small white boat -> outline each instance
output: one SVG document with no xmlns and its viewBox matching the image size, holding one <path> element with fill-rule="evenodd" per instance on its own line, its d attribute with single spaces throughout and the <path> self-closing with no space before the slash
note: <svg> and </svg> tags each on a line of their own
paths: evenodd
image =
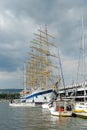
<svg viewBox="0 0 87 130">
<path fill-rule="evenodd" d="M 53 102 L 51 101 L 48 103 L 46 103 L 42 104 L 42 108 L 47 109 L 48 109 L 52 108 L 53 104 Z"/>
<path fill-rule="evenodd" d="M 42 104 L 42 108 L 46 109 L 50 108 L 49 107 L 48 103 L 44 103 L 46 104 Z"/>
<path fill-rule="evenodd" d="M 75 104 L 73 112 L 79 112 L 77 113 L 83 112 L 87 112 L 87 102 L 79 102 Z"/>
<path fill-rule="evenodd" d="M 35 107 L 35 103 L 31 102 L 33 103 L 29 102 L 21 102 L 17 103 L 13 102 L 15 103 L 9 103 L 9 106 L 14 107 Z"/>
<path fill-rule="evenodd" d="M 68 117 L 72 116 L 72 105 L 70 101 L 71 100 L 58 100 L 54 102 L 52 107 L 50 108 L 49 108 L 51 115 L 56 116 Z"/>
</svg>

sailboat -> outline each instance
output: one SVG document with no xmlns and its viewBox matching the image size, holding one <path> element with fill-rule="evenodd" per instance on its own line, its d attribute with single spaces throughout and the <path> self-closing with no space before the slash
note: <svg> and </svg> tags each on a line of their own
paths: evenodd
<svg viewBox="0 0 87 130">
<path fill-rule="evenodd" d="M 9 106 L 12 107 L 35 107 L 35 103 L 31 102 L 30 104 L 30 102 L 26 102 L 26 99 L 24 98 L 20 99 L 22 98 L 18 99 L 13 99 L 15 100 L 11 99 L 10 103 L 9 101 Z M 25 66 L 25 62 L 24 65 L 24 72 L 23 70 L 24 74 L 23 72 L 24 79 L 23 77 L 24 81 L 23 80 L 24 84 L 24 88 L 23 93 L 23 97 L 26 96 L 27 91 L 26 88 L 26 72 L 25 68 L 26 70 Z"/>
<path fill-rule="evenodd" d="M 65 99 L 67 98 L 64 99 L 60 100 L 62 99 L 58 99 L 55 101 L 54 102 L 52 107 L 49 107 L 49 112 L 50 110 L 51 115 L 56 116 L 57 116 L 61 117 L 59 116 L 64 117 L 71 117 L 72 115 L 72 111 L 73 107 L 72 102 L 70 99 Z"/>
<path fill-rule="evenodd" d="M 83 17 L 82 17 L 82 39 L 81 39 L 81 51 L 80 54 L 81 55 L 80 58 L 82 57 L 82 59 L 78 59 L 81 60 L 81 62 L 83 66 L 82 66 L 83 67 L 83 73 L 82 76 L 83 76 L 83 83 L 82 83 L 82 86 L 84 88 L 84 101 L 83 102 L 78 102 L 75 104 L 75 107 L 74 110 L 72 111 L 81 113 L 80 112 L 87 112 L 87 102 L 86 102 L 86 90 L 85 90 L 86 84 L 85 84 L 85 43 L 84 43 L 84 24 L 83 24 Z M 79 65 L 78 65 L 78 71 L 79 71 Z M 80 64 L 80 63 L 79 63 Z M 80 70 L 81 71 L 81 70 Z M 78 75 L 77 76 L 78 76 Z M 78 79 L 78 78 L 77 78 Z M 76 89 L 77 89 L 77 88 Z"/>
<path fill-rule="evenodd" d="M 53 41 L 54 39 L 54 37 L 50 34 L 48 32 L 47 27 L 45 27 L 45 30 L 38 29 L 38 33 L 33 34 L 35 35 L 35 39 L 34 39 L 30 42 L 32 43 L 31 50 L 32 48 L 31 52 L 28 53 L 29 55 L 28 61 L 26 62 L 27 66 L 27 72 L 26 85 L 28 90 L 30 90 L 30 93 L 25 95 L 26 96 L 22 97 L 26 99 L 26 102 L 34 102 L 36 104 L 42 104 L 50 101 L 50 96 L 51 98 L 52 93 L 56 93 L 54 94 L 57 95 L 57 87 L 59 83 L 60 76 L 58 74 L 58 66 L 53 63 L 54 62 L 58 61 L 58 56 L 55 55 L 57 54 L 53 54 L 53 49 L 56 48 L 56 47 Z M 50 56 L 50 60 L 49 58 Z"/>
</svg>

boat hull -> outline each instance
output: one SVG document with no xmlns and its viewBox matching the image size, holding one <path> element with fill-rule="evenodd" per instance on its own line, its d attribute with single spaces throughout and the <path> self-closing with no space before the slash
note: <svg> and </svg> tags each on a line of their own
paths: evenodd
<svg viewBox="0 0 87 130">
<path fill-rule="evenodd" d="M 53 111 L 52 110 L 51 115 L 56 116 L 69 117 L 73 116 L 72 115 L 72 111 L 65 111 L 61 112 L 57 111 Z"/>
<path fill-rule="evenodd" d="M 26 99 L 26 102 L 34 102 L 36 104 L 41 104 L 46 103 L 50 101 L 50 98 L 52 93 L 52 89 L 48 89 L 50 90 L 41 90 L 35 91 L 23 98 Z"/>
<path fill-rule="evenodd" d="M 75 104 L 73 112 L 81 113 L 82 112 L 87 112 L 87 103 L 83 102 L 80 102 Z"/>
<path fill-rule="evenodd" d="M 73 111 L 72 116 L 81 118 L 86 119 L 87 119 L 87 113 L 85 112 L 74 112 Z"/>
<path fill-rule="evenodd" d="M 9 106 L 14 107 L 35 107 L 35 103 L 9 103 Z"/>
</svg>

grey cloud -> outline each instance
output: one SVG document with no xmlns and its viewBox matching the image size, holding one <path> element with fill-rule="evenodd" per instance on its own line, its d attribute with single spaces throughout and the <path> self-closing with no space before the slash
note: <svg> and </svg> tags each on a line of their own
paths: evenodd
<svg viewBox="0 0 87 130">
<path fill-rule="evenodd" d="M 47 24 L 48 28 L 51 32 L 53 34 L 56 36 L 56 41 L 55 41 L 57 45 L 61 49 L 63 56 L 76 60 L 78 57 L 78 52 L 81 32 L 81 18 L 84 14 L 85 30 L 86 31 L 85 36 L 87 33 L 87 23 L 86 25 L 87 17 L 86 19 L 87 13 L 87 1 L 85 0 L 78 0 L 74 1 L 70 0 L 0 0 L 0 15 L 4 19 L 3 20 L 0 17 L 0 70 L 15 71 L 16 71 L 18 67 L 22 66 L 24 62 L 28 56 L 26 53 L 31 49 L 29 48 L 31 44 L 30 42 L 33 38 L 33 34 L 35 30 L 40 26 L 38 25 L 43 25 Z M 85 39 L 85 43 L 87 41 L 86 37 Z M 3 26 L 3 21 L 4 20 L 4 24 Z"/>
</svg>

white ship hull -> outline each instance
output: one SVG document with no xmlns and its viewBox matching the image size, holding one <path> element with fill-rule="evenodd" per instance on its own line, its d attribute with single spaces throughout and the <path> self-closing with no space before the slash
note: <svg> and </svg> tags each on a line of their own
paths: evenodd
<svg viewBox="0 0 87 130">
<path fill-rule="evenodd" d="M 26 102 L 34 102 L 36 104 L 42 104 L 50 101 L 50 98 L 52 93 L 52 89 L 47 89 L 49 90 L 39 90 L 35 91 L 28 95 L 23 98 L 26 99 Z M 22 98 L 21 100 L 23 100 Z"/>
</svg>

